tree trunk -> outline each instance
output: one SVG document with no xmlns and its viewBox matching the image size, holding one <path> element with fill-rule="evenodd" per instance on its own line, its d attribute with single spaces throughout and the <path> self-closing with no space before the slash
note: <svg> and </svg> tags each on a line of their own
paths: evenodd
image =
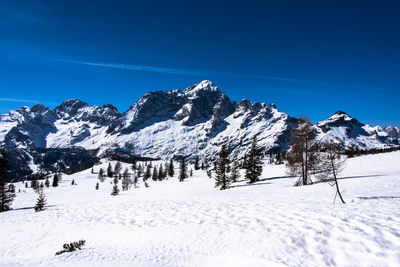
<svg viewBox="0 0 400 267">
<path fill-rule="evenodd" d="M 336 188 L 337 192 L 337 193 L 339 196 L 343 204 L 345 204 L 345 202 L 340 192 L 337 180 L 336 173 L 335 165 L 334 164 L 333 159 L 331 159 L 332 170 L 334 178 Z"/>
</svg>

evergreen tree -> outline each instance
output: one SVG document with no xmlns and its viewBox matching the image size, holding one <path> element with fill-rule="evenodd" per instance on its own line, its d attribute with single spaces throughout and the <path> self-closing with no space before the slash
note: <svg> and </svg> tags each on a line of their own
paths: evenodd
<svg viewBox="0 0 400 267">
<path fill-rule="evenodd" d="M 50 184 L 49 180 L 47 177 L 45 180 L 45 184 L 46 188 L 49 188 Z"/>
<path fill-rule="evenodd" d="M 137 188 L 137 186 L 138 180 L 140 176 L 137 174 L 140 172 L 136 172 L 134 175 L 134 179 L 133 184 L 134 182 L 134 187 Z"/>
<path fill-rule="evenodd" d="M 257 140 L 256 136 L 254 136 L 252 142 L 251 147 L 248 153 L 247 154 L 247 158 L 245 166 L 246 166 L 245 176 L 249 181 L 249 183 L 253 183 L 257 181 L 262 172 L 263 167 L 262 166 L 262 154 L 257 144 Z"/>
<path fill-rule="evenodd" d="M 208 170 L 210 167 L 206 156 L 204 159 L 204 166 L 205 170 Z"/>
<path fill-rule="evenodd" d="M 94 174 L 94 167 L 91 168 L 91 173 Z"/>
<path fill-rule="evenodd" d="M 228 154 L 226 146 L 226 144 L 223 144 L 219 155 L 219 160 L 217 164 L 215 182 L 215 187 L 219 187 L 220 185 L 220 190 L 224 190 L 230 187 L 230 180 L 227 171 L 228 158 Z"/>
<path fill-rule="evenodd" d="M 114 185 L 113 186 L 111 195 L 115 196 L 119 194 L 118 183 L 118 179 L 116 176 L 113 181 Z"/>
<path fill-rule="evenodd" d="M 193 175 L 193 169 L 191 167 L 190 172 L 190 177 L 194 176 Z"/>
<path fill-rule="evenodd" d="M 104 171 L 101 167 L 98 174 L 98 180 L 99 178 L 100 182 L 104 182 L 105 178 L 105 176 Z"/>
<path fill-rule="evenodd" d="M 136 177 L 138 177 L 138 178 L 142 176 L 143 172 L 143 166 L 144 165 L 140 164 L 137 166 L 136 173 Z"/>
<path fill-rule="evenodd" d="M 164 165 L 163 173 L 164 172 L 163 178 L 166 179 L 167 179 L 168 174 L 169 162 L 165 162 Z"/>
<path fill-rule="evenodd" d="M 155 166 L 154 165 L 152 177 L 153 181 L 157 181 L 158 180 L 158 176 L 157 167 Z"/>
<path fill-rule="evenodd" d="M 233 164 L 230 170 L 230 180 L 233 182 L 237 182 L 237 181 L 240 177 L 240 165 L 239 161 L 235 159 L 233 162 Z"/>
<path fill-rule="evenodd" d="M 187 174 L 187 165 L 185 161 L 185 159 L 183 156 L 181 159 L 180 166 L 179 177 L 178 177 L 180 182 L 182 182 L 188 177 Z"/>
<path fill-rule="evenodd" d="M 131 185 L 130 174 L 128 168 L 126 168 L 123 173 L 122 176 L 122 189 L 123 191 L 127 191 L 129 188 L 130 183 Z"/>
<path fill-rule="evenodd" d="M 34 191 L 35 190 L 38 188 L 38 183 L 36 179 L 32 179 L 34 180 L 31 180 L 31 187 Z"/>
<path fill-rule="evenodd" d="M 25 182 L 25 188 L 28 188 L 28 182 Z"/>
<path fill-rule="evenodd" d="M 38 212 L 44 210 L 47 203 L 46 202 L 45 196 L 43 190 L 44 189 L 40 189 L 38 192 L 39 195 L 35 206 L 34 208 L 36 212 Z"/>
<path fill-rule="evenodd" d="M 97 181 L 95 188 L 97 190 L 99 190 L 99 183 Z"/>
<path fill-rule="evenodd" d="M 247 154 L 245 154 L 243 159 L 242 162 L 242 167 L 241 165 L 242 169 L 247 169 Z"/>
<path fill-rule="evenodd" d="M 169 177 L 173 177 L 174 175 L 174 168 L 173 161 L 171 158 L 168 170 L 168 175 Z"/>
<path fill-rule="evenodd" d="M 199 170 L 200 169 L 199 164 L 199 160 L 198 156 L 196 156 L 195 161 L 194 168 L 195 170 Z"/>
<path fill-rule="evenodd" d="M 161 182 L 164 178 L 164 173 L 162 164 L 160 164 L 158 171 L 158 178 Z"/>
<path fill-rule="evenodd" d="M 201 165 L 201 170 L 204 170 L 205 168 L 204 160 Z"/>
<path fill-rule="evenodd" d="M 121 173 L 122 169 L 122 165 L 121 162 L 118 161 L 115 166 L 114 171 L 114 175 L 117 176 Z"/>
<path fill-rule="evenodd" d="M 57 187 L 58 185 L 59 180 L 59 176 L 56 172 L 53 177 L 52 185 L 53 187 Z"/>
<path fill-rule="evenodd" d="M 42 181 L 40 184 L 40 188 L 44 188 L 44 185 Z"/>
<path fill-rule="evenodd" d="M 9 168 L 8 161 L 4 150 L 1 151 L 0 160 L 0 212 L 3 212 L 11 209 L 11 206 L 14 199 L 16 195 L 15 194 L 15 188 L 14 190 L 7 185 L 7 183 L 9 180 L 9 174 L 8 176 Z"/>
<path fill-rule="evenodd" d="M 151 176 L 151 167 L 149 163 L 146 168 L 146 171 L 143 178 L 143 181 L 147 181 Z"/>
<path fill-rule="evenodd" d="M 74 178 L 71 183 L 71 185 L 75 185 L 75 183 Z"/>
<path fill-rule="evenodd" d="M 110 179 L 113 175 L 113 172 L 111 162 L 110 162 L 107 169 L 107 175 Z"/>
</svg>

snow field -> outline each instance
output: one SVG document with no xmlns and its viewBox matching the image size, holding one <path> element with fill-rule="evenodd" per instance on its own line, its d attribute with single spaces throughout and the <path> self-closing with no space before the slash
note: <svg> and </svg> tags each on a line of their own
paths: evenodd
<svg viewBox="0 0 400 267">
<path fill-rule="evenodd" d="M 26 191 L 18 194 L 11 211 L 0 213 L 0 266 L 227 266 L 400 266 L 400 152 L 349 158 L 339 181 L 346 204 L 332 203 L 335 193 L 334 188 L 323 182 L 303 187 L 293 187 L 296 178 L 286 177 L 284 165 L 266 165 L 260 182 L 250 186 L 243 181 L 233 184 L 231 189 L 223 191 L 214 188 L 214 180 L 207 177 L 204 171 L 197 171 L 183 183 L 178 182 L 176 176 L 166 181 L 158 182 L 149 181 L 150 187 L 146 189 L 141 182 L 138 188 L 120 192 L 119 196 L 111 196 L 111 178 L 100 184 L 100 190 L 94 190 L 98 174 L 91 174 L 90 169 L 73 175 L 64 175 L 59 187 L 44 189 L 49 207 L 45 211 L 36 213 L 33 209 L 37 196 L 31 188 L 25 189 L 23 184 L 18 183 L 16 188 Z M 83 250 L 55 256 L 64 243 L 81 240 L 87 240 Z M 94 168 L 97 173 L 101 166 L 106 171 L 108 162 Z M 70 185 L 73 178 L 78 185 Z"/>
</svg>

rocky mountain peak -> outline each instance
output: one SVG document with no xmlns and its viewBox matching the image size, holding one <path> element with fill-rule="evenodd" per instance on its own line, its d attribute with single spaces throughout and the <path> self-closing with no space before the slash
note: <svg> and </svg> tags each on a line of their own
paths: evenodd
<svg viewBox="0 0 400 267">
<path fill-rule="evenodd" d="M 57 106 L 54 110 L 57 114 L 58 116 L 66 118 L 72 117 L 76 115 L 80 109 L 84 108 L 88 106 L 88 104 L 78 99 L 71 99 L 64 101 L 61 105 Z"/>
<path fill-rule="evenodd" d="M 208 80 L 203 80 L 203 81 L 196 85 L 194 85 L 185 89 L 184 92 L 185 95 L 190 98 L 195 97 L 196 97 L 200 94 L 203 94 L 207 92 L 219 92 L 218 87 L 213 84 L 214 83 Z"/>
</svg>

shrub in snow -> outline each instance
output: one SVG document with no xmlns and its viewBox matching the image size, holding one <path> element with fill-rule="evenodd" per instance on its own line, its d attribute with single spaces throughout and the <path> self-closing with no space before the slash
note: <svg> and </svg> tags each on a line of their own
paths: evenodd
<svg viewBox="0 0 400 267">
<path fill-rule="evenodd" d="M 86 244 L 85 243 L 86 241 L 84 240 L 80 240 L 76 242 L 66 243 L 63 246 L 63 250 L 56 252 L 57 253 L 54 255 L 59 255 L 66 252 L 72 252 L 78 249 L 81 250 L 81 247 Z"/>
<path fill-rule="evenodd" d="M 38 212 L 44 210 L 46 205 L 46 201 L 44 193 L 43 194 L 43 189 L 40 189 L 39 194 L 39 198 L 38 196 L 37 202 L 34 208 L 36 212 Z"/>
</svg>

